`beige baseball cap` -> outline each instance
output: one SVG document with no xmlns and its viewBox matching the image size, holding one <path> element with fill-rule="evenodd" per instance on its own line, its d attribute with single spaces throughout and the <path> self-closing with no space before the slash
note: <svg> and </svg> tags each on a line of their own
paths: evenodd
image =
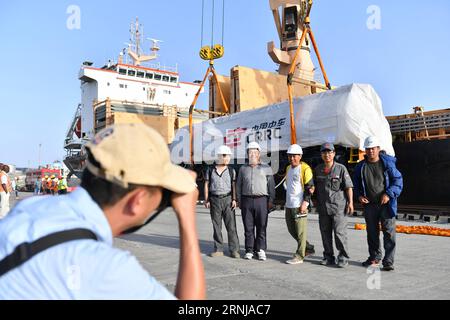
<svg viewBox="0 0 450 320">
<path fill-rule="evenodd" d="M 157 186 L 165 188 L 176 193 L 188 193 L 193 191 L 196 187 L 195 179 L 190 175 L 188 171 L 179 166 L 173 164 L 170 159 L 169 150 L 167 145 L 160 134 L 152 128 L 144 124 L 117 124 L 108 127 L 100 131 L 95 136 L 86 146 L 100 166 L 96 166 L 88 161 L 86 162 L 87 168 L 92 174 L 102 177 L 106 180 L 126 188 L 130 184 Z"/>
</svg>

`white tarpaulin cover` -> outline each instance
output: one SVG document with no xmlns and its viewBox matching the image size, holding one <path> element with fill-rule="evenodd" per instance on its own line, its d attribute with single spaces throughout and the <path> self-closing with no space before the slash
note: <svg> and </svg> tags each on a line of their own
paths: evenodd
<svg viewBox="0 0 450 320">
<path fill-rule="evenodd" d="M 371 85 L 364 84 L 351 84 L 330 91 L 294 99 L 294 113 L 296 126 L 297 142 L 303 148 L 320 145 L 325 142 L 329 142 L 346 147 L 358 148 L 362 150 L 365 137 L 372 135 L 377 136 L 381 144 L 381 148 L 389 154 L 394 155 L 390 127 L 383 113 L 381 100 Z M 216 159 L 214 150 L 221 144 L 225 144 L 232 148 L 235 158 L 245 158 L 245 148 L 249 142 L 254 141 L 259 142 L 264 152 L 273 152 L 287 150 L 290 144 L 290 129 L 289 102 L 283 102 L 278 104 L 212 119 L 194 125 L 194 162 L 209 161 Z M 189 130 L 187 126 L 178 130 L 171 146 L 171 160 L 177 163 L 189 162 Z"/>
</svg>

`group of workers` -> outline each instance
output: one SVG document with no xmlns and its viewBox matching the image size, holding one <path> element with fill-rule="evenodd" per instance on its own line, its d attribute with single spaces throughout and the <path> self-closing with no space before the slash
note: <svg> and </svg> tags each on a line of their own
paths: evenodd
<svg viewBox="0 0 450 320">
<path fill-rule="evenodd" d="M 11 214 L 0 222 L 0 299 L 204 299 L 206 295 L 206 283 L 196 224 L 196 206 L 199 194 L 195 173 L 172 164 L 168 148 L 160 133 L 143 124 L 116 124 L 103 129 L 86 145 L 87 159 L 80 186 L 73 192 L 60 197 L 33 197 L 19 202 L 13 209 Z M 228 165 L 229 151 L 225 148 L 220 149 L 217 165 L 208 172 L 207 206 L 211 208 L 216 256 L 224 253 L 220 230 L 223 218 L 228 229 L 230 250 L 233 257 L 238 258 L 239 249 L 234 208 L 240 207 L 245 231 L 245 257 L 250 260 L 256 255 L 259 260 L 266 260 L 266 229 L 269 210 L 273 207 L 274 193 L 273 175 L 269 166 L 260 163 L 260 147 L 253 143 L 248 148 L 249 163 L 241 167 L 238 176 Z M 323 166 L 317 167 L 315 179 L 310 167 L 301 162 L 302 149 L 293 145 L 288 153 L 291 165 L 287 175 L 287 189 L 286 220 L 289 231 L 299 244 L 291 263 L 298 264 L 304 258 L 306 247 L 306 229 L 309 200 L 312 194 L 317 193 L 319 215 L 326 257 L 331 261 L 333 254 L 330 243 L 332 229 L 340 240 L 338 245 L 339 257 L 348 258 L 345 240 L 341 235 L 340 222 L 345 214 L 352 211 L 351 183 L 345 168 L 332 162 L 334 147 L 330 144 L 322 146 Z M 382 223 L 386 250 L 385 266 L 392 262 L 395 245 L 395 222 L 392 216 L 396 199 L 401 189 L 401 177 L 390 158 L 377 158 L 378 147 L 366 145 L 368 157 L 355 172 L 362 180 L 355 181 L 355 192 L 365 207 L 369 243 L 370 263 L 380 261 L 379 243 L 372 232 Z M 150 222 L 168 206 L 172 207 L 178 221 L 179 243 L 179 267 L 174 294 L 149 274 L 133 255 L 113 246 L 113 237 L 134 232 Z M 382 188 L 373 184 L 381 182 Z"/>
<path fill-rule="evenodd" d="M 54 195 L 58 195 L 67 194 L 67 190 L 68 186 L 66 177 L 62 175 L 58 177 L 59 176 L 53 175 L 46 175 L 40 179 L 36 178 L 34 189 L 34 194 L 37 195 L 41 194 Z"/>
<path fill-rule="evenodd" d="M 310 211 L 314 194 L 319 218 L 319 226 L 324 250 L 321 264 L 328 266 L 335 265 L 342 268 L 348 265 L 349 255 L 347 240 L 347 216 L 354 214 L 353 191 L 355 189 L 356 198 L 364 207 L 364 214 L 367 226 L 367 238 L 370 256 L 361 264 L 366 267 L 383 265 L 382 270 L 390 271 L 394 270 L 396 203 L 402 189 L 402 176 L 395 166 L 395 158 L 387 155 L 381 150 L 380 144 L 376 137 L 368 137 L 365 141 L 366 159 L 360 162 L 355 169 L 353 182 L 346 167 L 335 161 L 335 146 L 331 143 L 324 143 L 320 149 L 323 162 L 313 170 L 308 164 L 302 161 L 303 151 L 300 145 L 294 144 L 289 147 L 287 154 L 290 165 L 286 168 L 285 183 L 286 192 L 285 219 L 289 234 L 297 241 L 297 247 L 292 258 L 285 262 L 289 264 L 302 264 L 305 256 L 314 252 L 314 247 L 307 242 L 307 218 Z M 258 143 L 250 142 L 247 148 L 248 163 L 240 167 L 238 176 L 229 165 L 232 152 L 228 146 L 220 146 L 217 150 L 216 164 L 206 170 L 204 191 L 206 208 L 210 208 L 210 212 L 213 226 L 214 250 L 211 257 L 223 256 L 222 220 L 224 220 L 228 235 L 230 257 L 240 258 L 238 236 L 234 209 L 240 207 L 243 221 L 245 242 L 245 260 L 256 258 L 263 261 L 267 259 L 266 252 L 267 245 L 266 232 L 269 213 L 273 206 L 275 195 L 275 184 L 271 168 L 260 161 L 261 149 Z M 385 254 L 382 261 L 379 238 L 380 225 L 384 235 L 384 244 Z M 333 240 L 333 233 L 338 255 L 334 255 Z"/>
</svg>

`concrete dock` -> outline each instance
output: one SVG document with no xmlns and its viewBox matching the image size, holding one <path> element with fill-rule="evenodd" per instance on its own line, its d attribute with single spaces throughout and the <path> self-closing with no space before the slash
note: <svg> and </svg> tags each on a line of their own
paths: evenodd
<svg viewBox="0 0 450 320">
<path fill-rule="evenodd" d="M 446 237 L 423 235 L 397 234 L 396 269 L 392 272 L 385 272 L 378 269 L 365 269 L 360 263 L 368 258 L 366 232 L 353 229 L 355 223 L 365 223 L 362 217 L 351 217 L 348 221 L 348 238 L 350 257 L 349 265 L 343 269 L 319 265 L 323 249 L 319 229 L 317 214 L 310 214 L 308 220 L 308 239 L 315 247 L 316 253 L 306 258 L 304 263 L 299 265 L 289 265 L 285 263 L 292 255 L 297 245 L 288 233 L 284 218 L 284 211 L 275 211 L 270 214 L 267 229 L 268 242 L 267 261 L 235 259 L 229 257 L 227 247 L 225 256 L 213 258 L 207 255 L 213 250 L 212 227 L 208 208 L 197 206 L 197 222 L 202 256 L 206 274 L 208 299 L 242 300 L 331 299 L 430 299 L 435 300 L 450 299 L 450 238 Z M 115 240 L 115 245 L 134 254 L 146 270 L 173 292 L 177 276 L 179 252 L 178 226 L 174 212 L 168 209 L 147 226 L 136 233 Z M 244 233 L 240 210 L 236 210 L 237 224 L 242 256 L 244 252 Z M 428 225 L 450 229 L 450 224 L 428 223 L 417 223 L 405 221 L 397 221 L 402 225 Z M 21 199 L 31 195 L 26 193 L 21 193 Z M 223 227 L 224 240 L 227 234 Z M 14 205 L 15 199 L 10 204 Z"/>
<path fill-rule="evenodd" d="M 284 211 L 275 211 L 270 214 L 267 229 L 268 240 L 267 261 L 236 259 L 226 256 L 213 258 L 208 255 L 213 249 L 212 228 L 209 211 L 203 207 L 197 206 L 199 238 L 207 280 L 207 291 L 209 299 L 341 299 L 450 299 L 450 238 L 436 236 L 397 234 L 396 271 L 390 272 L 363 268 L 361 264 L 368 256 L 366 237 L 366 231 L 354 230 L 354 223 L 365 223 L 363 218 L 348 218 L 348 240 L 351 259 L 345 269 L 320 265 L 323 249 L 320 233 L 317 214 L 311 214 L 308 219 L 308 240 L 315 245 L 315 254 L 306 258 L 304 263 L 299 265 L 289 265 L 284 262 L 292 256 L 297 244 L 288 233 L 284 218 Z M 174 213 L 168 210 L 139 232 L 116 240 L 116 245 L 133 253 L 148 271 L 171 290 L 174 289 L 177 272 L 179 251 L 177 221 Z M 244 236 L 242 220 L 239 209 L 237 213 L 237 225 L 242 255 L 244 252 Z M 397 224 L 412 225 L 421 225 L 400 220 Z M 437 227 L 450 228 L 449 224 L 432 224 Z M 223 235 L 226 240 L 226 233 L 223 229 Z"/>
</svg>

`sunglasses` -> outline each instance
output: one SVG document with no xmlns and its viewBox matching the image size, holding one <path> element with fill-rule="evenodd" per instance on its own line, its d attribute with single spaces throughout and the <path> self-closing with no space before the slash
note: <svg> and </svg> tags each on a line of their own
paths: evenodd
<svg viewBox="0 0 450 320">
<path fill-rule="evenodd" d="M 171 206 L 171 197 L 173 192 L 169 190 L 163 188 L 162 197 L 160 204 L 156 210 L 155 214 L 152 215 L 147 221 L 144 225 L 148 224 L 149 223 L 154 219 L 162 212 L 166 209 Z"/>
<path fill-rule="evenodd" d="M 143 224 L 138 226 L 133 227 L 123 232 L 122 234 L 128 234 L 133 233 L 145 226 L 151 222 L 162 212 L 166 209 L 171 206 L 171 197 L 173 193 L 172 191 L 165 189 L 163 189 L 162 194 L 162 198 L 160 203 L 154 214 L 152 214 L 148 220 Z"/>
</svg>

